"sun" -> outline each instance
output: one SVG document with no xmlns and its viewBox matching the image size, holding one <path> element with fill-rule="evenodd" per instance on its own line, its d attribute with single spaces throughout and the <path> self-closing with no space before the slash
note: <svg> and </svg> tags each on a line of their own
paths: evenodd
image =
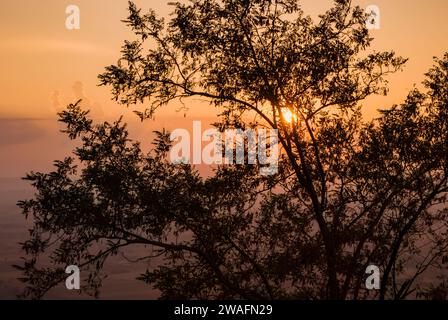
<svg viewBox="0 0 448 320">
<path fill-rule="evenodd" d="M 282 115 L 285 121 L 290 124 L 294 122 L 297 118 L 297 117 L 290 109 L 286 108 L 282 110 Z"/>
</svg>

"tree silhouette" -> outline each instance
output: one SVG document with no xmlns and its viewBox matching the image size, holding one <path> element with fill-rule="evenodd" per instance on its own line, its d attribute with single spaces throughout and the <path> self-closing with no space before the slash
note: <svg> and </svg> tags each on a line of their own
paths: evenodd
<svg viewBox="0 0 448 320">
<path fill-rule="evenodd" d="M 152 11 L 144 14 L 131 2 L 126 22 L 136 34 L 138 40 L 125 42 L 120 60 L 99 76 L 101 84 L 110 86 L 115 99 L 126 106 L 144 102 L 149 108 L 134 111 L 144 120 L 172 101 L 200 97 L 223 110 L 216 125 L 219 129 L 265 126 L 277 129 L 282 152 L 277 175 L 261 176 L 257 165 L 220 165 L 211 177 L 203 179 L 191 165 L 170 163 L 167 158 L 171 143 L 167 132 L 158 132 L 153 151 L 148 154 L 142 152 L 138 143 L 130 141 L 123 122 L 94 124 L 78 102 L 59 115 L 69 137 L 82 142 L 71 157 L 55 162 L 55 171 L 48 173 L 31 173 L 26 177 L 37 190 L 35 198 L 18 203 L 25 214 L 32 216 L 35 224 L 23 246 L 28 258 L 20 268 L 27 286 L 25 296 L 39 298 L 65 278 L 64 267 L 74 263 L 90 274 L 82 289 L 97 295 L 100 289 L 102 267 L 107 258 L 132 245 L 146 245 L 149 253 L 140 259 L 164 258 L 161 262 L 138 277 L 161 291 L 161 298 L 268 299 L 403 299 L 416 292 L 421 297 L 441 296 L 445 281 L 426 277 L 424 283 L 418 280 L 429 272 L 443 274 L 442 265 L 447 262 L 448 120 L 448 53 L 428 72 L 424 92 L 413 90 L 404 103 L 382 111 L 378 119 L 366 121 L 361 118 L 361 102 L 371 94 L 387 94 L 387 74 L 400 70 L 406 60 L 390 52 L 367 52 L 372 40 L 366 27 L 367 14 L 347 0 L 336 0 L 333 6 L 315 22 L 303 13 L 296 0 L 196 0 L 185 4 L 175 3 L 172 18 L 167 24 Z M 381 268 L 381 290 L 369 292 L 364 285 L 366 267 L 372 263 Z M 50 253 L 51 267 L 42 267 L 39 260 Z M 284 118 L 285 110 L 294 115 L 290 121 Z"/>
</svg>

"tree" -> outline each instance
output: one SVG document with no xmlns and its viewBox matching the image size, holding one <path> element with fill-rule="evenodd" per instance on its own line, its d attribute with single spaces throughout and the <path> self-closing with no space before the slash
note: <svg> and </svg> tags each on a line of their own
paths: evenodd
<svg viewBox="0 0 448 320">
<path fill-rule="evenodd" d="M 162 298 L 328 299 L 405 298 L 418 289 L 424 295 L 425 287 L 417 280 L 430 270 L 439 272 L 446 261 L 447 244 L 447 103 L 448 53 L 427 73 L 426 92 L 412 91 L 404 103 L 383 111 L 378 119 L 371 121 L 362 120 L 361 103 L 369 95 L 387 93 L 386 75 L 400 70 L 406 60 L 390 52 L 367 53 L 372 40 L 366 28 L 366 14 L 347 0 L 339 0 L 315 22 L 303 13 L 296 0 L 194 0 L 187 4 L 175 3 L 172 18 L 167 25 L 152 11 L 144 14 L 131 2 L 126 22 L 136 34 L 138 40 L 125 42 L 120 60 L 99 76 L 101 84 L 110 86 L 115 99 L 124 105 L 147 104 L 149 108 L 135 111 L 142 121 L 170 102 L 199 96 L 222 110 L 217 127 L 221 129 L 266 126 L 277 130 L 282 151 L 277 175 L 261 176 L 257 166 L 233 165 L 218 166 L 212 177 L 203 178 L 190 165 L 170 163 L 166 158 L 172 144 L 166 132 L 158 132 L 153 151 L 147 155 L 142 152 L 138 143 L 130 141 L 123 122 L 94 124 L 77 102 L 59 115 L 69 137 L 82 142 L 72 156 L 55 163 L 55 171 L 48 173 L 31 173 L 26 177 L 37 190 L 35 198 L 18 203 L 25 213 L 33 216 L 34 227 L 23 247 L 28 257 L 21 269 L 28 285 L 25 295 L 39 298 L 64 278 L 63 268 L 68 264 L 76 264 L 91 274 L 83 289 L 95 294 L 99 292 L 102 268 L 106 258 L 139 243 L 148 246 L 147 260 L 161 255 L 165 261 L 138 277 L 162 292 Z M 372 292 L 364 288 L 365 270 L 370 263 L 382 269 L 381 290 Z M 39 258 L 50 252 L 52 267 L 40 267 Z M 293 116 L 286 120 L 286 112 Z"/>
</svg>

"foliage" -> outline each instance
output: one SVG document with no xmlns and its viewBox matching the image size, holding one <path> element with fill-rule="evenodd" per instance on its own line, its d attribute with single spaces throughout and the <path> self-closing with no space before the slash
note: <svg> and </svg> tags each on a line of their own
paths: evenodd
<svg viewBox="0 0 448 320">
<path fill-rule="evenodd" d="M 163 262 L 138 277 L 162 292 L 162 298 L 328 299 L 405 298 L 417 290 L 425 291 L 418 279 L 429 272 L 442 272 L 447 253 L 448 129 L 447 108 L 448 53 L 427 74 L 424 92 L 414 89 L 404 103 L 383 111 L 378 119 L 366 123 L 361 116 L 361 102 L 369 95 L 387 93 L 386 75 L 400 70 L 405 61 L 391 52 L 366 53 L 372 40 L 365 25 L 366 14 L 346 0 L 339 0 L 315 22 L 303 13 L 296 0 L 193 0 L 187 4 L 175 3 L 172 18 L 167 25 L 151 11 L 145 14 L 130 2 L 127 23 L 139 39 L 125 42 L 120 60 L 99 76 L 101 84 L 110 86 L 115 99 L 124 105 L 147 104 L 149 109 L 135 112 L 144 120 L 170 101 L 200 96 L 223 110 L 218 125 L 221 129 L 259 125 L 278 129 L 282 152 L 278 174 L 268 177 L 260 176 L 257 166 L 230 165 L 217 168 L 212 177 L 202 178 L 191 166 L 170 164 L 166 156 L 171 145 L 166 132 L 160 132 L 152 152 L 144 155 L 138 144 L 129 140 L 126 127 L 122 122 L 94 124 L 78 102 L 60 114 L 60 120 L 66 124 L 68 137 L 82 141 L 73 156 L 55 163 L 55 171 L 48 173 L 32 173 L 27 176 L 37 191 L 35 198 L 19 203 L 25 214 L 32 214 L 35 226 L 23 247 L 29 257 L 22 269 L 27 287 L 26 295 L 39 298 L 64 277 L 61 267 L 75 263 L 91 274 L 84 290 L 98 293 L 103 265 L 107 258 L 132 245 L 148 245 L 147 261 L 161 255 Z M 381 291 L 369 291 L 364 288 L 365 270 L 370 263 L 382 269 Z M 38 259 L 51 252 L 52 268 L 39 267 Z M 289 123 L 283 115 L 289 109 L 296 117 Z"/>
</svg>

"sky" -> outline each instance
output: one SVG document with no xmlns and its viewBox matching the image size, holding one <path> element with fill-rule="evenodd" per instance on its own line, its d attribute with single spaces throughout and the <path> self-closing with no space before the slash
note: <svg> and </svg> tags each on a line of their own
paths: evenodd
<svg viewBox="0 0 448 320">
<path fill-rule="evenodd" d="M 66 155 L 71 146 L 59 132 L 55 114 L 71 103 L 83 98 L 83 106 L 90 110 L 95 119 L 114 119 L 123 114 L 135 132 L 135 137 L 146 139 L 155 129 L 191 126 L 192 121 L 207 118 L 210 124 L 217 111 L 200 102 L 189 101 L 187 117 L 175 111 L 180 105 L 173 104 L 158 113 L 155 121 L 140 124 L 130 110 L 113 102 L 109 87 L 98 87 L 97 75 L 103 72 L 105 66 L 115 64 L 120 55 L 120 49 L 125 39 L 133 39 L 130 30 L 120 21 L 127 17 L 127 0 L 0 0 L 0 148 L 2 156 L 0 160 L 0 176 L 23 176 L 24 172 L 31 170 L 43 170 L 50 167 L 52 160 Z M 447 0 L 352 0 L 363 8 L 373 4 L 380 8 L 381 29 L 372 31 L 375 40 L 371 50 L 394 50 L 400 55 L 409 59 L 404 71 L 390 76 L 390 92 L 388 96 L 375 96 L 364 101 L 363 110 L 365 117 L 375 117 L 377 109 L 390 107 L 393 103 L 400 103 L 414 86 L 420 84 L 426 71 L 432 66 L 434 56 L 442 56 L 448 48 Z M 301 0 L 303 11 L 315 18 L 331 5 L 331 0 Z M 67 5 L 77 5 L 80 10 L 81 24 L 79 30 L 68 30 L 65 25 Z M 167 1 L 139 0 L 135 3 L 142 8 L 152 8 L 160 15 L 168 18 L 171 9 Z"/>
<path fill-rule="evenodd" d="M 50 169 L 53 160 L 62 158 L 68 155 L 73 146 L 59 131 L 61 127 L 56 121 L 56 112 L 61 110 L 68 104 L 82 98 L 84 106 L 90 108 L 95 119 L 106 119 L 115 118 L 122 114 L 132 124 L 133 136 L 149 145 L 152 129 L 190 127 L 193 120 L 208 119 L 211 124 L 214 111 L 206 105 L 200 103 L 191 105 L 186 117 L 174 111 L 179 106 L 173 105 L 160 112 L 154 121 L 140 123 L 131 111 L 114 104 L 108 87 L 98 87 L 97 75 L 103 72 L 105 66 L 116 63 L 123 40 L 133 38 L 130 32 L 120 20 L 126 17 L 127 0 L 0 0 L 0 231 L 0 298 L 13 297 L 19 290 L 16 275 L 10 266 L 15 263 L 20 255 L 17 244 L 27 233 L 26 226 L 15 205 L 16 201 L 31 195 L 31 189 L 18 178 L 30 171 L 46 171 Z M 434 56 L 442 56 L 448 49 L 448 25 L 446 17 L 448 10 L 448 0 L 381 0 L 361 1 L 353 0 L 363 8 L 373 4 L 380 8 L 381 29 L 372 32 L 375 39 L 372 50 L 394 50 L 400 55 L 409 59 L 404 71 L 390 77 L 390 94 L 386 97 L 372 97 L 366 101 L 363 109 L 366 117 L 373 117 L 378 108 L 386 108 L 403 100 L 408 92 L 422 81 L 425 73 L 432 65 Z M 302 0 L 303 11 L 315 18 L 330 6 L 331 0 Z M 69 30 L 65 28 L 66 7 L 73 4 L 80 8 L 81 30 Z M 140 0 L 135 2 L 143 8 L 151 8 L 166 18 L 171 10 L 166 1 Z M 114 289 L 107 291 L 118 294 L 127 281 L 126 266 L 114 269 L 117 276 Z M 137 286 L 125 289 L 138 297 L 143 288 Z"/>
<path fill-rule="evenodd" d="M 119 56 L 119 51 L 124 39 L 129 39 L 131 35 L 128 29 L 120 20 L 126 17 L 127 0 L 38 0 L 1 0 L 0 5 L 0 118 L 48 118 L 53 117 L 57 109 L 79 97 L 88 98 L 89 106 L 99 115 L 113 115 L 124 111 L 109 100 L 111 96 L 108 87 L 98 87 L 97 75 L 103 71 L 105 66 L 115 63 Z M 373 50 L 394 50 L 399 54 L 410 59 L 404 72 L 391 77 L 391 91 L 389 96 L 371 99 L 366 107 L 366 114 L 372 114 L 377 108 L 400 102 L 409 90 L 423 79 L 423 75 L 431 65 L 433 56 L 441 56 L 448 48 L 448 25 L 446 21 L 446 12 L 448 12 L 448 0 L 382 0 L 360 1 L 353 0 L 363 8 L 372 3 L 380 8 L 381 18 L 381 29 L 373 32 L 375 39 Z M 66 15 L 65 8 L 72 3 L 80 7 L 81 21 L 81 30 L 68 30 L 65 26 Z M 331 0 L 302 0 L 303 11 L 315 17 L 331 5 Z M 161 15 L 167 17 L 170 11 L 168 1 L 140 0 L 135 3 L 144 8 L 151 8 Z M 192 108 L 191 115 L 196 115 L 196 109 Z M 197 115 L 203 115 L 204 110 L 199 110 Z M 168 113 L 175 109 L 175 105 L 171 110 L 164 111 Z"/>
</svg>

